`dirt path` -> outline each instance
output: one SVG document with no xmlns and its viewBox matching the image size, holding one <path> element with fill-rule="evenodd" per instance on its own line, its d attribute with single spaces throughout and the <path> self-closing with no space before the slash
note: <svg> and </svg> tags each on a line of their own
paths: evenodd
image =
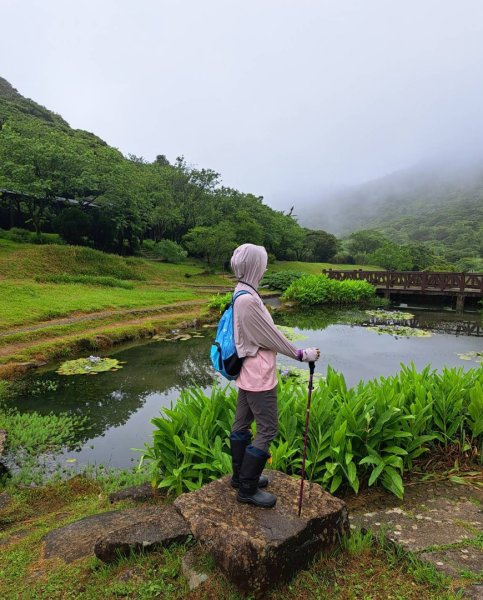
<svg viewBox="0 0 483 600">
<path fill-rule="evenodd" d="M 206 303 L 206 299 L 198 299 L 196 300 L 182 302 L 175 304 L 169 304 L 146 308 L 137 308 L 121 310 L 110 310 L 84 314 L 78 314 L 74 316 L 45 321 L 32 325 L 0 332 L 0 338 L 22 333 L 26 333 L 50 328 L 51 327 L 98 320 L 112 317 L 130 315 L 141 315 L 154 314 L 198 306 Z"/>
</svg>

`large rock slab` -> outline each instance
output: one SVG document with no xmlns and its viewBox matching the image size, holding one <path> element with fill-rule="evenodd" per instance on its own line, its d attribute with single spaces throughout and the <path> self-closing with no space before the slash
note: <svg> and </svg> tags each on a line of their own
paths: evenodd
<svg viewBox="0 0 483 600">
<path fill-rule="evenodd" d="M 142 520 L 100 536 L 96 541 L 94 550 L 97 557 L 107 563 L 115 561 L 119 555 L 129 555 L 132 551 L 137 553 L 157 550 L 175 543 L 182 543 L 188 540 L 191 533 L 185 521 L 172 506 L 155 508 L 144 508 Z"/>
<path fill-rule="evenodd" d="M 269 490 L 277 495 L 277 505 L 271 509 L 262 509 L 236 502 L 236 493 L 229 484 L 229 475 L 192 493 L 182 495 L 175 500 L 174 505 L 187 522 L 193 534 L 209 551 L 222 571 L 243 591 L 262 597 L 265 591 L 291 578 L 298 570 L 307 566 L 317 553 L 331 550 L 339 541 L 340 537 L 348 534 L 348 515 L 345 503 L 327 493 L 317 484 L 306 483 L 302 515 L 299 519 L 297 506 L 300 481 L 276 471 L 269 471 L 268 475 L 270 480 Z"/>
<path fill-rule="evenodd" d="M 436 569 L 448 576 L 458 578 L 464 570 L 481 578 L 483 571 L 483 551 L 474 541 L 483 529 L 483 493 L 477 489 L 448 481 L 434 482 L 423 481 L 407 486 L 404 502 L 382 492 L 378 494 L 366 492 L 366 501 L 363 494 L 356 500 L 351 510 L 351 527 L 358 527 L 376 532 L 384 528 L 385 537 L 395 544 L 419 555 L 419 559 L 433 564 Z"/>
<path fill-rule="evenodd" d="M 158 529 L 166 535 L 171 535 L 168 531 L 168 522 L 177 527 L 175 537 L 180 540 L 181 530 L 186 533 L 185 540 L 189 532 L 171 506 L 149 506 L 109 512 L 86 517 L 49 533 L 43 538 L 42 559 L 49 559 L 57 558 L 69 563 L 79 559 L 94 555 L 97 540 L 109 537 L 110 543 L 105 542 L 105 551 L 107 556 L 110 548 L 115 546 L 125 548 L 124 544 L 131 545 L 136 550 L 142 547 L 152 547 L 159 538 Z"/>
</svg>

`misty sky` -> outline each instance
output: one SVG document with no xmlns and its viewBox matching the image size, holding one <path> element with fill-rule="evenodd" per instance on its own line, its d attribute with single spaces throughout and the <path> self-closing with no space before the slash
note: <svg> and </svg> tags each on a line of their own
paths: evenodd
<svg viewBox="0 0 483 600">
<path fill-rule="evenodd" d="M 441 154 L 472 154 L 483 140 L 483 1 L 477 0 L 80 0 L 0 0 L 0 74 L 22 93 L 62 115 L 74 127 L 92 131 L 120 150 L 153 160 L 156 154 L 166 154 L 171 161 L 183 153 L 188 162 L 220 171 L 225 184 L 264 196 L 270 205 L 282 208 L 319 194 L 329 187 L 371 179 Z"/>
</svg>

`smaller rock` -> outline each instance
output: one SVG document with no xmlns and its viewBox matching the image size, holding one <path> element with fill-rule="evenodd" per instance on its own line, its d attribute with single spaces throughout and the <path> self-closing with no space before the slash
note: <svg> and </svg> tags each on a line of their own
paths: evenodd
<svg viewBox="0 0 483 600">
<path fill-rule="evenodd" d="M 124 583 L 129 582 L 137 581 L 141 579 L 143 574 L 141 570 L 136 567 L 131 567 L 133 568 L 128 568 L 120 573 L 117 578 L 117 580 Z"/>
<path fill-rule="evenodd" d="M 128 555 L 132 552 L 139 552 L 151 551 L 177 543 L 184 543 L 192 533 L 185 522 L 172 505 L 159 507 L 146 507 L 139 516 L 139 519 L 124 527 L 103 534 L 97 540 L 94 547 L 95 555 L 101 560 L 107 563 L 113 562 L 121 555 Z"/>
<path fill-rule="evenodd" d="M 142 485 L 134 486 L 122 489 L 115 492 L 109 494 L 109 502 L 114 503 L 125 500 L 131 500 L 137 502 L 143 502 L 151 499 L 155 497 L 155 494 L 151 485 L 152 484 L 144 484 Z"/>
<path fill-rule="evenodd" d="M 198 564 L 198 551 L 196 547 L 189 550 L 182 559 L 182 572 L 188 583 L 189 589 L 193 590 L 199 587 L 203 583 L 208 580 L 209 576 L 207 573 L 200 572 Z"/>
</svg>

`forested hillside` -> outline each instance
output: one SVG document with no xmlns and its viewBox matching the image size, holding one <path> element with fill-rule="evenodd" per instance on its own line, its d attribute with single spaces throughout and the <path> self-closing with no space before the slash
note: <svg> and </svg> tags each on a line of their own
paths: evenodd
<svg viewBox="0 0 483 600">
<path fill-rule="evenodd" d="M 292 218 L 265 205 L 260 197 L 222 186 L 220 175 L 209 169 L 192 167 L 181 156 L 171 165 L 162 153 L 151 163 L 135 156 L 127 157 L 91 133 L 73 129 L 59 116 L 20 95 L 5 79 L 0 80 L 0 229 L 25 228 L 34 231 L 37 241 L 49 241 L 44 234 L 57 233 L 66 242 L 79 245 L 88 245 L 102 250 L 128 254 L 138 251 L 141 247 L 175 259 L 187 251 L 193 256 L 215 263 L 226 260 L 236 245 L 245 242 L 262 244 L 278 259 L 325 260 L 336 253 L 336 238 L 323 232 L 310 232 L 304 229 Z"/>
<path fill-rule="evenodd" d="M 440 260 L 467 270 L 483 270 L 483 159 L 482 162 L 433 164 L 402 171 L 345 191 L 298 211 L 302 222 L 325 228 L 339 235 L 346 235 L 361 230 L 376 230 L 393 242 L 400 244 L 419 243 L 426 247 Z M 351 248 L 351 242 L 346 242 L 346 249 Z M 356 252 L 362 250 L 356 245 Z"/>
</svg>

